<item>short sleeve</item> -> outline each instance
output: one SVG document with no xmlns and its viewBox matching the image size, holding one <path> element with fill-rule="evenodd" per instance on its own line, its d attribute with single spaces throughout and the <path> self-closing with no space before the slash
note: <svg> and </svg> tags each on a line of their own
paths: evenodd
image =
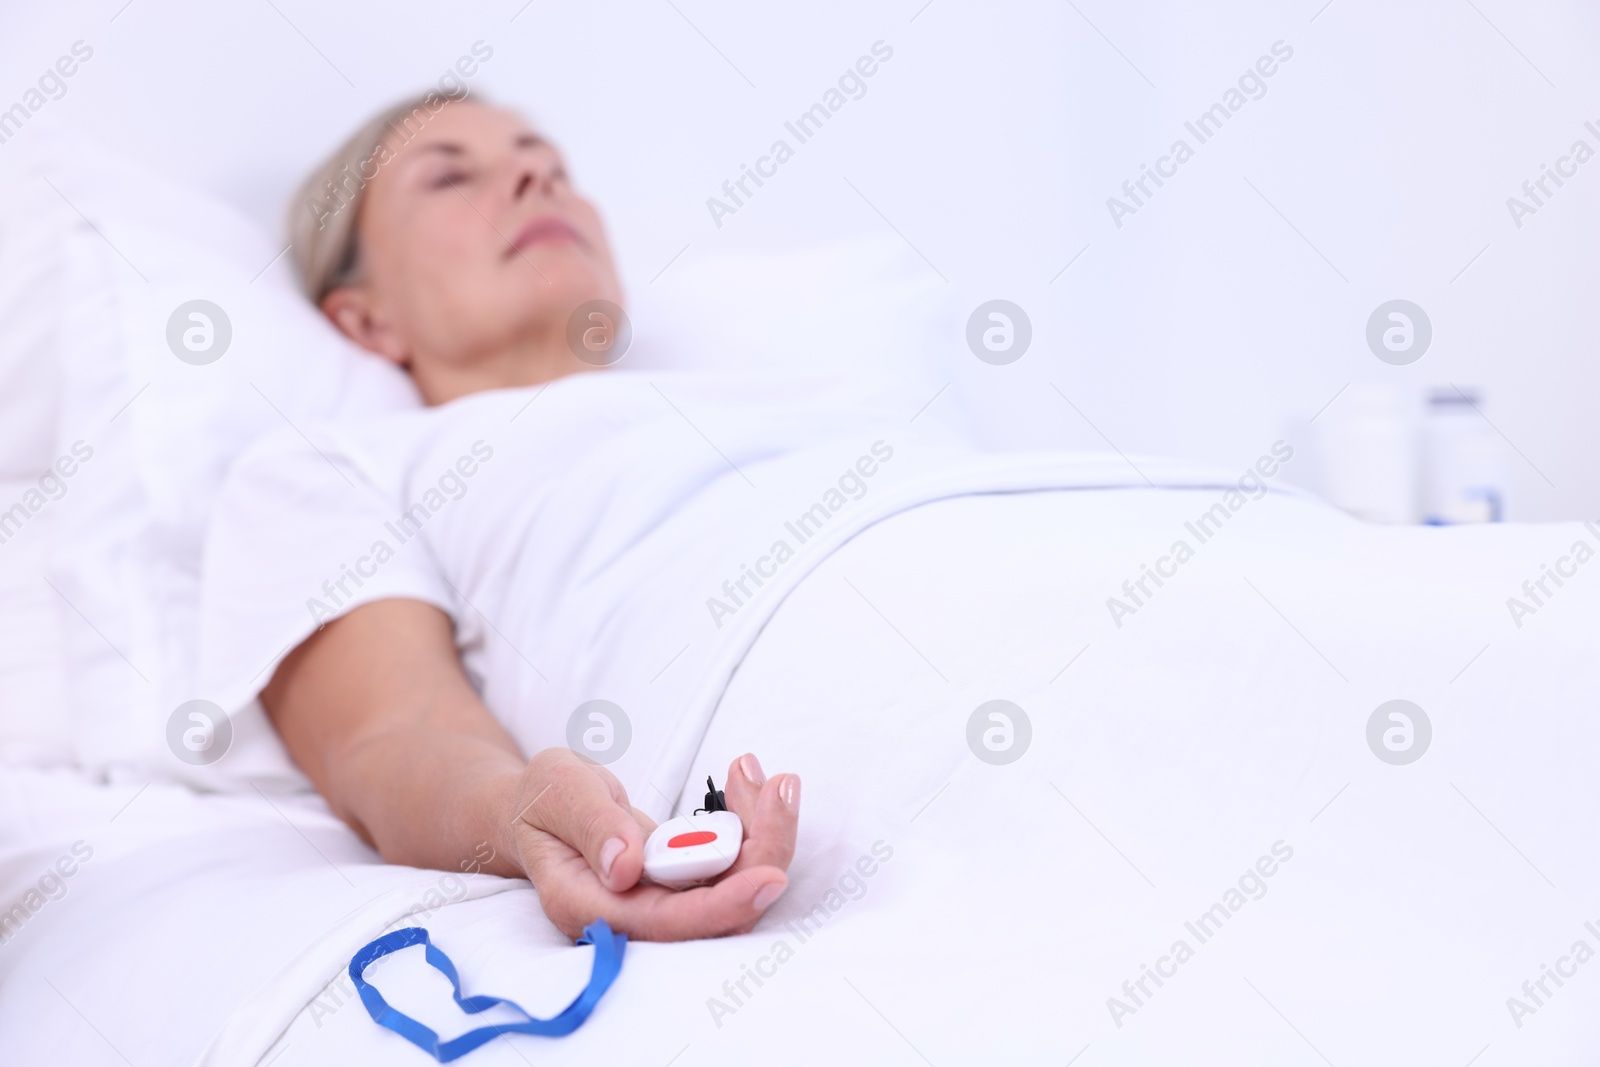
<svg viewBox="0 0 1600 1067">
<path fill-rule="evenodd" d="M 301 432 L 287 427 L 258 442 L 230 471 L 213 516 L 205 547 L 201 617 L 201 680 L 204 693 L 231 714 L 249 703 L 270 680 L 281 659 L 323 625 L 370 601 L 392 598 L 420 599 L 455 615 L 455 597 L 424 538 L 406 535 L 409 528 L 401 519 L 398 455 L 405 453 L 403 434 L 393 429 L 386 438 L 362 443 L 332 430 Z"/>
</svg>

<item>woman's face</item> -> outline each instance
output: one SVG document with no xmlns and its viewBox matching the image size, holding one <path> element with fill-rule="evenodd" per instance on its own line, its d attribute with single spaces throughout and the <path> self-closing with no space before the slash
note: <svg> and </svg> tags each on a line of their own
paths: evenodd
<svg viewBox="0 0 1600 1067">
<path fill-rule="evenodd" d="M 595 298 L 621 303 L 621 293 L 602 223 L 594 206 L 571 187 L 560 154 L 512 113 L 470 102 L 455 102 L 438 111 L 407 143 L 390 142 L 391 154 L 366 189 L 359 218 L 360 282 L 328 294 L 322 308 L 353 340 L 409 369 L 425 399 L 434 404 L 480 389 L 542 381 L 588 367 L 566 349 L 567 319 L 578 305 Z"/>
</svg>

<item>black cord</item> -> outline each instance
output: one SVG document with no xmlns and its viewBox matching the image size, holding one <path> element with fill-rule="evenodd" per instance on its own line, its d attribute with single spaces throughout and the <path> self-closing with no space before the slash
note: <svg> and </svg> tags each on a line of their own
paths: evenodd
<svg viewBox="0 0 1600 1067">
<path fill-rule="evenodd" d="M 708 776 L 706 781 L 708 790 L 705 796 L 704 807 L 695 809 L 694 814 L 708 813 L 729 810 L 726 805 L 724 791 L 716 789 L 712 776 Z"/>
</svg>

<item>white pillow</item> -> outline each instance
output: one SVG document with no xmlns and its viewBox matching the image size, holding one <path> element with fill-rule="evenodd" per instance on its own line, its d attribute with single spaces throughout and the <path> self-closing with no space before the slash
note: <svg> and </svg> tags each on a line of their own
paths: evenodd
<svg viewBox="0 0 1600 1067">
<path fill-rule="evenodd" d="M 107 287 L 82 276 L 93 265 L 71 256 L 66 236 L 85 224 L 45 179 L 51 175 L 41 154 L 17 145 L 0 166 L 0 389 L 0 764 L 40 766 L 69 763 L 73 759 L 72 732 L 68 714 L 64 628 L 67 606 L 46 579 L 45 568 L 62 496 L 71 490 L 71 481 L 56 468 L 62 388 L 58 351 L 65 324 L 103 320 L 109 303 Z M 68 456 L 61 468 L 75 472 L 77 461 Z"/>
<path fill-rule="evenodd" d="M 411 408 L 420 402 L 405 374 L 345 342 L 295 290 L 286 262 L 268 268 L 281 249 L 227 205 L 80 143 L 58 136 L 38 148 L 44 172 L 74 209 L 69 223 L 48 220 L 64 250 L 66 284 L 56 345 L 63 390 L 52 456 L 83 455 L 63 497 L 51 505 L 53 525 L 46 572 L 69 607 L 64 628 L 74 755 L 82 765 L 110 776 L 192 775 L 167 747 L 167 721 L 179 705 L 194 698 L 199 573 L 204 531 L 217 490 L 231 462 L 261 434 L 285 424 Z M 168 337 L 175 311 L 194 300 L 210 301 L 211 352 L 191 352 L 181 340 L 204 341 L 202 320 L 177 316 L 178 356 Z"/>
<path fill-rule="evenodd" d="M 54 351 L 64 284 L 65 255 L 57 236 L 72 218 L 70 207 L 45 184 L 32 156 L 16 155 L 0 174 L 0 265 L 0 480 L 30 479 L 52 461 L 60 390 Z"/>
<path fill-rule="evenodd" d="M 45 548 L 50 543 L 50 512 L 47 507 L 25 519 L 7 518 L 15 507 L 50 501 L 55 483 L 41 487 L 37 479 L 0 481 L 0 764 L 41 766 L 70 763 L 72 756 L 70 725 L 66 716 L 62 630 L 64 606 L 42 577 Z"/>
<path fill-rule="evenodd" d="M 869 379 L 911 403 L 907 417 L 953 377 L 951 362 L 962 354 L 950 343 L 962 330 L 949 287 L 896 235 L 850 238 L 803 249 L 761 253 L 716 254 L 672 264 L 654 281 L 630 292 L 630 311 L 640 343 L 630 365 L 770 373 L 782 376 Z"/>
</svg>

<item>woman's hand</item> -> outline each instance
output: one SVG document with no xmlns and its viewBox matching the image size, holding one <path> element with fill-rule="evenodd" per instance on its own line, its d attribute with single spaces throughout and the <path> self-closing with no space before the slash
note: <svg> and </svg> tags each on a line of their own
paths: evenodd
<svg viewBox="0 0 1600 1067">
<path fill-rule="evenodd" d="M 509 734 L 490 713 L 462 670 L 449 617 L 435 606 L 396 598 L 363 605 L 320 630 L 284 659 L 261 698 L 287 748 L 336 813 L 390 862 L 449 871 L 463 868 L 464 843 L 476 842 L 493 850 L 477 870 L 533 881 L 547 916 L 574 939 L 597 917 L 637 939 L 671 941 L 748 931 L 787 886 L 786 870 L 794 850 L 801 782 L 791 773 L 767 780 L 752 754 L 733 761 L 725 790 L 726 801 L 744 824 L 745 838 L 738 861 L 713 885 L 677 892 L 641 882 L 644 840 L 655 826 L 631 805 L 613 774 L 565 749 L 548 749 L 527 762 Z"/>
<path fill-rule="evenodd" d="M 712 885 L 677 891 L 641 881 L 645 840 L 656 824 L 630 804 L 621 783 L 607 770 L 564 749 L 547 749 L 534 757 L 521 777 L 512 832 L 514 851 L 551 921 L 571 938 L 580 937 L 583 927 L 599 917 L 634 939 L 669 941 L 747 932 L 788 886 L 786 869 L 795 853 L 801 781 L 791 773 L 767 779 L 754 755 L 744 754 L 730 765 L 724 799 L 744 824 L 745 838 L 737 862 Z"/>
</svg>

